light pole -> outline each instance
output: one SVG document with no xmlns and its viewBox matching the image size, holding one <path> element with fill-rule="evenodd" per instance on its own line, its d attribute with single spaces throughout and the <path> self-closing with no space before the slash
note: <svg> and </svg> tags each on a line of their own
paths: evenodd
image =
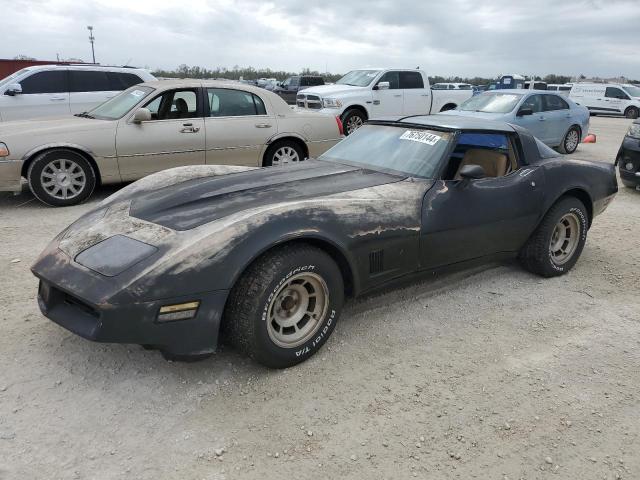
<svg viewBox="0 0 640 480">
<path fill-rule="evenodd" d="M 96 63 L 95 59 L 94 42 L 95 38 L 93 35 L 93 26 L 87 26 L 87 28 L 89 31 L 89 38 L 91 45 L 93 62 L 94 64 Z"/>
</svg>

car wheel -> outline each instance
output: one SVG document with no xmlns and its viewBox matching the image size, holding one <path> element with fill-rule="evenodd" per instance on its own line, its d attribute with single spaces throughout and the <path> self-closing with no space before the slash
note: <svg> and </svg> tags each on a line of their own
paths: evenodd
<svg viewBox="0 0 640 480">
<path fill-rule="evenodd" d="M 277 142 L 270 146 L 265 155 L 263 166 L 279 166 L 287 164 L 300 162 L 304 160 L 305 156 L 303 151 L 299 144 L 293 141 L 286 140 L 288 141 L 283 141 Z"/>
<path fill-rule="evenodd" d="M 365 123 L 366 118 L 362 111 L 357 109 L 349 109 L 343 116 L 342 121 L 344 128 L 344 132 L 347 136 L 351 134 Z"/>
<path fill-rule="evenodd" d="M 572 126 L 566 133 L 562 142 L 558 149 L 561 153 L 566 154 L 571 154 L 575 152 L 580 142 L 581 134 L 580 127 Z"/>
<path fill-rule="evenodd" d="M 80 203 L 88 198 L 94 190 L 96 183 L 96 175 L 92 166 L 87 159 L 72 150 L 58 149 L 39 154 L 29 166 L 27 177 L 30 188 L 34 195 L 42 202 L 52 206 L 67 206 Z"/>
<path fill-rule="evenodd" d="M 585 206 L 581 201 L 573 197 L 565 197 L 556 203 L 547 213 L 539 225 L 520 252 L 519 258 L 524 268 L 533 273 L 546 277 L 559 276 L 569 271 L 576 263 L 585 245 L 588 227 L 588 218 Z"/>
<path fill-rule="evenodd" d="M 639 109 L 635 107 L 630 107 L 625 110 L 625 117 L 629 119 L 636 119 L 639 117 L 639 113 L 640 113 Z"/>
<path fill-rule="evenodd" d="M 240 278 L 232 290 L 224 313 L 223 336 L 231 345 L 263 365 L 273 368 L 286 368 L 302 362 L 318 351 L 332 333 L 338 319 L 344 298 L 344 285 L 340 270 L 331 257 L 323 251 L 311 246 L 301 244 L 293 246 L 284 246 L 268 252 L 255 261 Z"/>
</svg>

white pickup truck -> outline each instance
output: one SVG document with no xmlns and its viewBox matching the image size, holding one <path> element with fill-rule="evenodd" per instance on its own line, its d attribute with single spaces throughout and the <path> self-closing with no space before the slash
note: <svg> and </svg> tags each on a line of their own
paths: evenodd
<svg viewBox="0 0 640 480">
<path fill-rule="evenodd" d="M 370 68 L 350 71 L 333 85 L 325 85 L 308 88 L 298 94 L 296 100 L 297 107 L 340 116 L 344 127 L 347 136 L 358 128 L 368 119 L 397 116 L 426 115 L 456 108 L 461 103 L 472 96 L 472 90 L 431 90 L 426 72 L 414 69 L 397 69 Z"/>
</svg>

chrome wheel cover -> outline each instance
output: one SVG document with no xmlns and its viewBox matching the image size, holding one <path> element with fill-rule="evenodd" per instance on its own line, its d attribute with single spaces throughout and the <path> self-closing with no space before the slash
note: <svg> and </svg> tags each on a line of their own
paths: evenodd
<svg viewBox="0 0 640 480">
<path fill-rule="evenodd" d="M 283 284 L 274 295 L 268 307 L 267 328 L 270 339 L 278 346 L 284 348 L 294 348 L 306 342 L 312 338 L 322 324 L 328 310 L 329 302 L 329 292 L 325 280 L 315 273 L 306 272 L 294 275 Z"/>
<path fill-rule="evenodd" d="M 579 134 L 577 130 L 572 130 L 567 133 L 567 135 L 565 139 L 565 150 L 569 152 L 573 151 L 577 148 L 579 141 Z"/>
<path fill-rule="evenodd" d="M 41 186 L 51 197 L 62 200 L 66 200 L 74 198 L 80 194 L 85 188 L 87 180 L 85 173 L 78 163 L 72 160 L 66 159 L 55 159 L 45 165 L 41 173 L 40 178 Z"/>
<path fill-rule="evenodd" d="M 574 213 L 566 213 L 559 221 L 554 228 L 549 247 L 551 258 L 556 265 L 562 265 L 568 262 L 573 256 L 579 243 L 581 232 L 581 224 L 578 216 Z"/>
<path fill-rule="evenodd" d="M 272 166 L 282 165 L 290 163 L 299 162 L 300 158 L 297 152 L 294 148 L 287 146 L 283 146 L 275 151 L 272 160 Z"/>
<path fill-rule="evenodd" d="M 352 133 L 363 125 L 364 123 L 363 119 L 359 116 L 357 115 L 353 115 L 355 116 L 350 116 L 346 124 L 346 131 L 348 135 Z"/>
</svg>

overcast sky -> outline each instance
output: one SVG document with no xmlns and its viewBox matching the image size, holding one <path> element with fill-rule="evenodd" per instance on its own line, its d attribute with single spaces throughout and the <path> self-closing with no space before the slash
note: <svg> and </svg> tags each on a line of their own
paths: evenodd
<svg viewBox="0 0 640 480">
<path fill-rule="evenodd" d="M 303 1 L 211 0 L 168 1 L 160 0 L 0 0 L 2 31 L 0 35 L 0 58 L 10 58 L 22 54 L 46 60 L 69 57 L 92 60 L 86 25 L 94 25 L 96 61 L 107 64 L 126 64 L 172 69 L 183 63 L 211 68 L 238 65 L 297 71 L 306 67 L 321 71 L 342 72 L 365 66 L 422 67 L 429 75 L 496 76 L 501 73 L 544 74 L 551 73 L 640 77 L 640 0 L 349 0 Z"/>
</svg>

